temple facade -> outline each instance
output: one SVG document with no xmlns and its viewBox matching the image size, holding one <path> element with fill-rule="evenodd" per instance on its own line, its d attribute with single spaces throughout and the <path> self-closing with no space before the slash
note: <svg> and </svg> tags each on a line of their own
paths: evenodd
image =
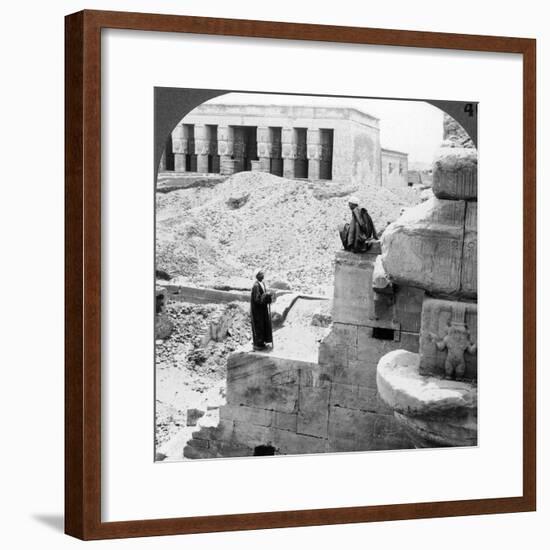
<svg viewBox="0 0 550 550">
<path fill-rule="evenodd" d="M 189 173 L 230 175 L 242 171 L 260 171 L 291 179 L 328 180 L 382 184 L 391 180 L 384 176 L 383 166 L 395 165 L 395 174 L 391 179 L 403 180 L 403 185 L 407 185 L 407 154 L 381 149 L 379 119 L 355 108 L 299 106 L 210 104 L 206 103 L 199 106 L 181 120 L 169 136 L 161 162 L 160 171 L 172 171 L 178 173 Z M 396 154 L 402 155 L 396 160 L 386 160 L 388 153 L 394 159 Z"/>
</svg>

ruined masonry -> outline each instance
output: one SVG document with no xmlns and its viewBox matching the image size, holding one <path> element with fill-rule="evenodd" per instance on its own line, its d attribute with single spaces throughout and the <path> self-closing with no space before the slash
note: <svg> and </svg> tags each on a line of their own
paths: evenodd
<svg viewBox="0 0 550 550">
<path fill-rule="evenodd" d="M 406 348 L 388 353 L 379 360 L 377 378 L 379 394 L 385 403 L 393 409 L 397 420 L 418 447 L 449 446 L 469 446 L 477 444 L 477 153 L 472 143 L 455 121 L 446 116 L 444 124 L 446 138 L 434 162 L 433 199 L 411 210 L 387 228 L 382 239 L 382 267 L 388 279 L 404 287 L 409 286 L 426 291 L 421 308 L 419 349 L 413 354 Z"/>
<path fill-rule="evenodd" d="M 226 404 L 220 410 L 220 423 L 214 427 L 203 427 L 194 433 L 184 450 L 184 457 L 197 458 L 358 451 L 442 446 L 473 445 L 477 444 L 477 152 L 464 136 L 458 135 L 456 127 L 447 124 L 444 144 L 434 163 L 434 198 L 409 210 L 384 231 L 381 242 L 375 242 L 366 254 L 358 254 L 342 251 L 336 253 L 332 324 L 328 333 L 316 347 L 316 355 L 293 355 L 292 348 L 278 347 L 271 353 L 258 353 L 246 348 L 231 355 L 228 361 Z"/>
</svg>

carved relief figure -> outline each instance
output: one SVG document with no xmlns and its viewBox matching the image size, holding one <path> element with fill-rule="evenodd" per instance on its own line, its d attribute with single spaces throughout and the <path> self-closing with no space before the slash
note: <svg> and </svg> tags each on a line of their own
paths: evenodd
<svg viewBox="0 0 550 550">
<path fill-rule="evenodd" d="M 445 377 L 449 379 L 453 378 L 460 379 L 464 377 L 466 366 L 464 355 L 466 352 L 472 354 L 477 353 L 477 344 L 471 341 L 470 337 L 470 333 L 464 324 L 453 323 L 447 328 L 446 335 L 441 339 L 435 334 L 429 332 L 429 336 L 436 346 L 439 351 L 447 350 L 447 356 L 445 362 Z"/>
</svg>

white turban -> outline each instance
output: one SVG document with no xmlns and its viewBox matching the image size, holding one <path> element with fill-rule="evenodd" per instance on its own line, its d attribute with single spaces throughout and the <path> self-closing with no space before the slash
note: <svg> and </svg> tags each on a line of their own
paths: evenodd
<svg viewBox="0 0 550 550">
<path fill-rule="evenodd" d="M 359 199 L 355 196 L 350 196 L 348 199 L 348 203 L 359 205 Z"/>
</svg>

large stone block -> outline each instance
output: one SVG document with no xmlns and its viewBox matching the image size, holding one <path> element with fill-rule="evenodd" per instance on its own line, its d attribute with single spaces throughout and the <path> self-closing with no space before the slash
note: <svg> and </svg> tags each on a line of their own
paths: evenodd
<svg viewBox="0 0 550 550">
<path fill-rule="evenodd" d="M 273 429 L 271 434 L 272 438 L 272 445 L 277 449 L 279 454 L 298 454 L 323 453 L 328 450 L 328 444 L 327 439 L 301 434 L 294 433 L 290 431 Z"/>
<path fill-rule="evenodd" d="M 397 327 L 391 334 L 392 329 L 388 329 L 387 337 L 392 339 L 382 339 L 373 336 L 379 333 L 378 327 L 358 327 L 358 348 L 357 359 L 363 370 L 370 370 L 375 372 L 378 361 L 382 356 L 391 351 L 402 347 L 400 343 L 400 332 Z"/>
<path fill-rule="evenodd" d="M 361 385 L 356 385 L 333 383 L 331 387 L 330 398 L 330 405 L 333 407 L 342 407 L 376 413 L 380 412 L 379 402 L 376 388 L 369 387 Z"/>
<path fill-rule="evenodd" d="M 374 426 L 378 415 L 371 412 L 341 407 L 330 407 L 328 432 L 329 436 L 329 446 L 332 451 L 362 451 L 371 449 L 374 434 Z"/>
<path fill-rule="evenodd" d="M 299 400 L 299 410 L 297 420 L 297 433 L 325 438 L 327 437 L 328 414 L 328 409 L 329 397 L 331 389 L 329 385 L 325 385 L 322 387 L 300 387 Z"/>
<path fill-rule="evenodd" d="M 424 289 L 412 287 L 401 286 L 396 289 L 395 296 L 395 306 L 394 317 L 396 321 L 400 325 L 400 329 L 407 332 L 420 333 L 422 305 L 425 293 Z"/>
<path fill-rule="evenodd" d="M 433 191 L 436 197 L 444 199 L 463 200 L 477 200 L 477 150 L 473 148 L 451 147 L 442 147 L 437 154 L 433 166 Z"/>
<path fill-rule="evenodd" d="M 220 409 L 220 418 L 223 420 L 242 422 L 248 422 L 257 425 L 267 427 L 271 426 L 273 423 L 273 411 L 260 408 L 243 405 L 236 406 L 226 405 Z"/>
<path fill-rule="evenodd" d="M 246 352 L 231 354 L 228 359 L 227 386 L 227 402 L 231 405 L 242 405 L 289 413 L 295 412 L 298 407 L 300 369 L 311 370 L 312 364 L 294 360 L 272 357 L 258 353 Z"/>
<path fill-rule="evenodd" d="M 350 361 L 356 360 L 357 356 L 357 327 L 350 325 L 337 324 L 335 323 L 327 336 L 320 342 L 319 349 L 318 363 L 323 366 L 344 367 L 348 367 Z"/>
<path fill-rule="evenodd" d="M 426 298 L 423 304 L 422 315 L 422 324 L 420 340 L 420 374 L 431 375 L 442 377 L 455 377 L 469 379 L 477 379 L 477 303 L 472 303 Z"/>
<path fill-rule="evenodd" d="M 333 322 L 372 326 L 376 318 L 374 304 L 374 299 L 372 287 L 374 267 L 379 250 L 377 242 L 367 253 L 360 254 L 344 251 L 336 252 L 335 265 L 333 310 Z"/>
<path fill-rule="evenodd" d="M 328 383 L 337 383 L 351 385 L 355 386 L 358 385 L 376 389 L 376 370 L 364 369 L 359 362 L 355 362 L 351 367 L 341 367 L 333 365 L 322 367 L 321 366 L 320 379 Z"/>
<path fill-rule="evenodd" d="M 413 208 L 409 209 L 396 221 L 388 226 L 382 235 L 382 261 L 386 272 L 393 282 L 405 286 L 418 287 L 434 293 L 453 294 L 459 295 L 461 291 L 461 274 L 464 239 L 464 227 L 466 211 L 466 201 L 444 200 L 433 198 Z"/>
</svg>

